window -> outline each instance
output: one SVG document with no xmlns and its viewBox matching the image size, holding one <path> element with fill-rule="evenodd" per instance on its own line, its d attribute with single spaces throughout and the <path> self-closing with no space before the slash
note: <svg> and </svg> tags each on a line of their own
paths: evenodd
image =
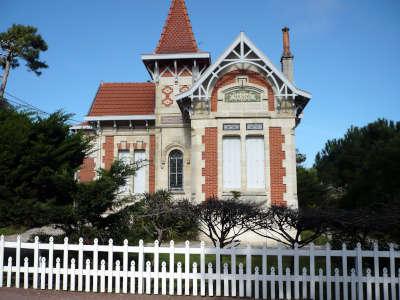
<svg viewBox="0 0 400 300">
<path fill-rule="evenodd" d="M 183 190 L 183 154 L 181 151 L 177 150 L 173 150 L 169 155 L 169 186 L 171 190 Z"/>
<path fill-rule="evenodd" d="M 241 189 L 241 144 L 240 137 L 224 137 L 223 140 L 223 186 L 224 190 Z"/>
<path fill-rule="evenodd" d="M 134 193 L 137 194 L 145 193 L 145 182 L 146 184 L 145 175 L 145 168 L 144 163 L 143 163 L 146 158 L 145 151 L 143 150 L 135 150 L 134 153 L 134 158 L 135 162 L 139 162 L 139 165 L 141 165 L 141 169 L 140 167 L 136 172 L 134 179 Z"/>
<path fill-rule="evenodd" d="M 246 137 L 246 151 L 247 173 L 247 189 L 265 189 L 265 152 L 264 137 Z"/>
<path fill-rule="evenodd" d="M 118 160 L 127 165 L 131 164 L 131 159 L 129 150 L 120 150 L 118 153 Z M 130 183 L 131 179 L 129 178 L 127 178 L 124 186 L 120 188 L 120 193 L 125 194 L 129 193 L 130 191 Z"/>
</svg>

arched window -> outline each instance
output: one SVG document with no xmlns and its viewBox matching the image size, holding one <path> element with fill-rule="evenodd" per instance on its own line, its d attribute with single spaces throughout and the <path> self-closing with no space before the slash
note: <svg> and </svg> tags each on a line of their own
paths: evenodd
<svg viewBox="0 0 400 300">
<path fill-rule="evenodd" d="M 178 150 L 174 150 L 170 152 L 169 157 L 169 188 L 172 190 L 182 190 L 183 188 L 183 153 Z"/>
</svg>

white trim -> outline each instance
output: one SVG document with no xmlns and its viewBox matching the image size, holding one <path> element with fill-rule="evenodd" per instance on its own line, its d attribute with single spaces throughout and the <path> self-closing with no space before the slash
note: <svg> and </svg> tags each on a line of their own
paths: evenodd
<svg viewBox="0 0 400 300">
<path fill-rule="evenodd" d="M 86 121 L 126 121 L 145 120 L 155 120 L 157 116 L 153 115 L 128 115 L 124 116 L 120 115 L 121 116 L 88 116 L 83 119 Z"/>
<path fill-rule="evenodd" d="M 170 59 L 168 60 L 175 59 L 202 59 L 200 58 L 210 59 L 211 57 L 210 53 L 206 52 L 201 52 L 203 53 L 187 53 L 167 54 L 145 54 L 141 55 L 142 60 L 165 60 Z"/>
<path fill-rule="evenodd" d="M 292 82 L 289 81 L 283 73 L 276 68 L 267 56 L 262 53 L 246 35 L 244 32 L 241 32 L 235 40 L 218 59 L 217 61 L 206 70 L 195 84 L 188 91 L 178 95 L 174 98 L 178 101 L 191 96 L 203 83 L 209 76 L 213 74 L 220 64 L 223 63 L 226 58 L 230 53 L 234 51 L 238 44 L 246 43 L 257 56 L 271 69 L 271 73 L 275 73 L 277 77 L 279 77 L 285 85 L 291 89 L 296 94 L 304 97 L 309 99 L 313 96 L 309 93 L 301 90 L 295 87 Z M 244 58 L 236 59 L 229 64 L 240 63 L 254 63 L 254 62 L 243 57 Z"/>
<path fill-rule="evenodd" d="M 92 130 L 93 128 L 92 126 L 88 125 L 74 125 L 76 126 L 72 126 L 71 125 L 70 130 Z"/>
</svg>

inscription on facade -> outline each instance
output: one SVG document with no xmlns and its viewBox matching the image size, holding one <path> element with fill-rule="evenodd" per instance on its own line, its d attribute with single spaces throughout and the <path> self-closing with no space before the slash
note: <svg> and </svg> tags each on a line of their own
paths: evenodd
<svg viewBox="0 0 400 300">
<path fill-rule="evenodd" d="M 162 116 L 161 119 L 161 123 L 165 125 L 176 124 L 181 124 L 183 121 L 182 116 Z"/>
<path fill-rule="evenodd" d="M 224 92 L 224 98 L 225 102 L 237 103 L 238 102 L 260 102 L 261 100 L 261 90 L 249 87 L 241 87 L 243 88 L 238 88 L 228 89 L 228 90 Z"/>
<path fill-rule="evenodd" d="M 246 129 L 249 130 L 263 130 L 263 123 L 247 123 L 246 125 Z"/>
<path fill-rule="evenodd" d="M 223 130 L 226 131 L 233 131 L 240 130 L 240 124 L 223 124 Z"/>
</svg>

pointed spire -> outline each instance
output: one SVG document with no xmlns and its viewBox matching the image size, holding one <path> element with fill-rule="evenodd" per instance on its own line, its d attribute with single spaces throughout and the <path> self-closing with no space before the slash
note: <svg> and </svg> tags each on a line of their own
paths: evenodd
<svg viewBox="0 0 400 300">
<path fill-rule="evenodd" d="M 171 6 L 169 12 L 161 37 L 155 52 L 157 54 L 184 53 L 193 53 L 198 52 L 198 48 L 192 29 L 186 6 L 184 0 L 172 0 Z"/>
</svg>

